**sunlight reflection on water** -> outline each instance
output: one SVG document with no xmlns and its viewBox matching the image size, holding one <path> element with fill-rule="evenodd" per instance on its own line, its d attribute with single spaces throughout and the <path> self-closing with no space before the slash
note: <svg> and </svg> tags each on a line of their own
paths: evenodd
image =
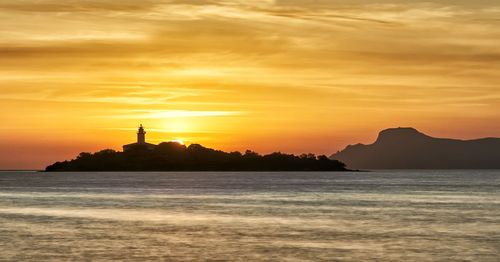
<svg viewBox="0 0 500 262">
<path fill-rule="evenodd" d="M 364 173 L 56 173 L 0 173 L 0 260 L 24 261 L 59 260 L 225 260 L 350 261 L 370 260 L 397 261 L 426 261 L 447 260 L 498 261 L 500 242 L 500 171 L 395 171 Z"/>
</svg>

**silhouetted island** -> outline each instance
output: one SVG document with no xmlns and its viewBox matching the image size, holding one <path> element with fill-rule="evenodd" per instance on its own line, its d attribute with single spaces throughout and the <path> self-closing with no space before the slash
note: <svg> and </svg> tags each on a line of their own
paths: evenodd
<svg viewBox="0 0 500 262">
<path fill-rule="evenodd" d="M 146 143 L 145 138 L 146 133 L 141 125 L 137 134 L 138 138 L 137 143 L 125 145 L 123 152 L 108 149 L 95 153 L 82 153 L 75 159 L 68 161 L 58 162 L 45 168 L 47 172 L 60 171 L 348 171 L 343 163 L 336 160 L 332 160 L 325 156 L 316 156 L 312 154 L 306 154 L 298 156 L 278 152 L 266 155 L 260 155 L 252 151 L 247 150 L 244 154 L 237 152 L 229 153 L 204 147 L 198 144 L 192 144 L 187 147 L 177 142 L 165 142 L 158 145 Z"/>
<path fill-rule="evenodd" d="M 500 168 L 500 138 L 486 138 L 474 140 L 460 140 L 440 138 L 434 138 L 420 132 L 413 128 L 393 128 L 385 130 L 380 133 L 376 142 L 370 145 L 356 144 L 358 145 L 351 145 L 330 157 L 343 162 L 350 168 L 363 169 L 496 169 Z"/>
</svg>

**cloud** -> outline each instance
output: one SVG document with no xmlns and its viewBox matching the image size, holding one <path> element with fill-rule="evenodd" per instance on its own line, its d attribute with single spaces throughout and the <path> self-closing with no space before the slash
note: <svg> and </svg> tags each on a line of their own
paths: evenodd
<svg viewBox="0 0 500 262">
<path fill-rule="evenodd" d="M 139 85 L 137 86 L 106 88 L 94 88 L 90 90 L 73 89 L 65 88 L 45 88 L 41 90 L 37 88 L 33 88 L 20 93 L 16 88 L 5 88 L 0 96 L 0 99 L 19 100 L 26 101 L 78 103 L 110 103 L 126 105 L 152 105 L 156 104 L 161 105 L 173 100 L 199 96 L 208 93 L 199 90 L 182 88 L 172 88 L 162 87 L 146 88 Z"/>
<path fill-rule="evenodd" d="M 204 117 L 214 117 L 233 116 L 242 115 L 244 112 L 230 111 L 204 111 L 182 110 L 129 110 L 131 111 L 124 112 L 119 115 L 113 116 L 117 118 L 140 119 L 160 119 L 181 118 Z"/>
<path fill-rule="evenodd" d="M 26 0 L 19 0 L 14 2 L 4 2 L 0 3 L 0 9 L 11 11 L 32 12 L 53 12 L 57 13 L 66 12 L 97 12 L 106 11 L 135 12 L 139 11 L 150 10 L 157 6 L 158 1 L 146 0 L 137 1 L 131 0 L 124 0 L 119 2 L 113 1 L 68 0 L 63 2 L 51 0 L 40 1 Z"/>
</svg>

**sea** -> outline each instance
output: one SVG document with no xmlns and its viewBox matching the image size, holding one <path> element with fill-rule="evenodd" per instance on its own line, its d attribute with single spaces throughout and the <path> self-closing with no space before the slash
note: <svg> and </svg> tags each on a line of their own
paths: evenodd
<svg viewBox="0 0 500 262">
<path fill-rule="evenodd" d="M 434 171 L 398 171 L 365 172 L 116 172 L 104 173 L 90 172 L 76 173 L 0 172 L 0 261 L 489 261 L 500 262 L 500 170 Z"/>
</svg>

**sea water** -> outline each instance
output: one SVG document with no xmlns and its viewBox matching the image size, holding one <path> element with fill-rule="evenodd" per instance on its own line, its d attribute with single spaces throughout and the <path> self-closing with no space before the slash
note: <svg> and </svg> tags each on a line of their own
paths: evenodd
<svg viewBox="0 0 500 262">
<path fill-rule="evenodd" d="M 0 260 L 5 261 L 140 261 L 151 260 L 174 261 L 203 261 L 210 260 L 239 261 L 500 261 L 500 171 L 379 171 L 366 173 L 332 172 L 241 172 L 201 172 L 149 173 L 145 172 L 73 173 L 0 172 Z"/>
</svg>

